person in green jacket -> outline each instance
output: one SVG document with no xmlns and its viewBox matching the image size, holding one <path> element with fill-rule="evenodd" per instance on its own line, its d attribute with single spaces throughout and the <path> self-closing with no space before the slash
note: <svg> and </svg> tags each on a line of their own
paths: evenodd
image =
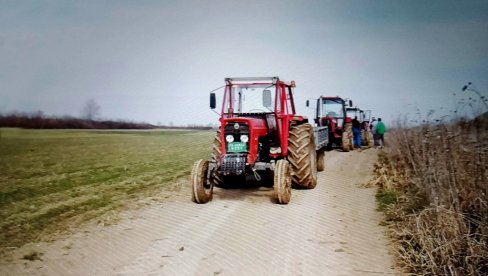
<svg viewBox="0 0 488 276">
<path fill-rule="evenodd" d="M 378 139 L 380 143 L 380 147 L 383 147 L 384 145 L 384 133 L 386 132 L 386 128 L 384 123 L 382 122 L 381 118 L 378 118 L 378 122 L 376 126 L 376 132 Z"/>
</svg>

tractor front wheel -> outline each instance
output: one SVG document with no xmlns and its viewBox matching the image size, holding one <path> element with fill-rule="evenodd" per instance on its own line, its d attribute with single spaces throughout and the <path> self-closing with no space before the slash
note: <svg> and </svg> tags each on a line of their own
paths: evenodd
<svg viewBox="0 0 488 276">
<path fill-rule="evenodd" d="M 278 204 L 288 204 L 290 200 L 291 196 L 291 172 L 289 162 L 285 160 L 278 160 L 275 167 L 274 174 L 274 189 L 276 200 Z"/>
<path fill-rule="evenodd" d="M 208 180 L 208 166 L 209 162 L 201 159 L 195 162 L 193 166 L 191 174 L 192 190 L 192 201 L 199 204 L 206 203 L 212 200 L 213 190 L 213 182 Z"/>
</svg>

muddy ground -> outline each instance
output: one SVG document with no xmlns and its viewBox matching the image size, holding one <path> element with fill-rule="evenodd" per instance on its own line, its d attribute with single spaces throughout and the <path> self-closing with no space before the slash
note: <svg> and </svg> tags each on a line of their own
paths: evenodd
<svg viewBox="0 0 488 276">
<path fill-rule="evenodd" d="M 109 226 L 91 223 L 55 241 L 32 244 L 13 250 L 0 262 L 0 275 L 238 275 L 366 275 L 397 274 L 392 268 L 393 260 L 384 227 L 380 226 L 381 214 L 376 210 L 375 189 L 359 187 L 370 179 L 377 152 L 375 148 L 347 153 L 335 151 L 326 152 L 326 170 L 319 173 L 317 187 L 313 190 L 293 190 L 290 204 L 285 206 L 272 203 L 272 188 L 248 189 L 216 189 L 213 201 L 204 205 L 191 203 L 189 183 L 184 183 L 178 192 L 164 192 L 158 197 L 139 202 L 137 206 L 120 214 L 120 220 Z M 31 261 L 22 258 L 31 253 L 35 253 Z"/>
</svg>

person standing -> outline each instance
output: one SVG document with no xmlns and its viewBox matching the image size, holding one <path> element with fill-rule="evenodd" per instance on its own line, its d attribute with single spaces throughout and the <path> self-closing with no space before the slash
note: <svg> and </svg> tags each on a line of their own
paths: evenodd
<svg viewBox="0 0 488 276">
<path fill-rule="evenodd" d="M 354 146 L 358 148 L 362 147 L 361 146 L 361 127 L 360 123 L 357 118 L 357 116 L 356 115 L 352 121 L 353 132 L 354 140 Z"/>
<path fill-rule="evenodd" d="M 385 145 L 384 140 L 384 134 L 386 131 L 386 127 L 384 123 L 382 122 L 381 118 L 378 118 L 378 122 L 376 126 L 376 131 L 380 145 L 380 148 L 384 146 Z"/>
<path fill-rule="evenodd" d="M 378 137 L 376 132 L 376 128 L 377 122 L 376 118 L 373 117 L 370 126 L 370 130 L 373 136 L 374 144 L 375 148 L 377 146 L 379 146 Z"/>
</svg>

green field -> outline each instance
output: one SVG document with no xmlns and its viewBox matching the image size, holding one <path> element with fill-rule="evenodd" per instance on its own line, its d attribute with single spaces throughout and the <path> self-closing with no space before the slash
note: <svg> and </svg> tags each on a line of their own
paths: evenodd
<svg viewBox="0 0 488 276">
<path fill-rule="evenodd" d="M 118 210 L 133 199 L 154 195 L 164 190 L 175 189 L 175 180 L 189 175 L 194 160 L 209 157 L 213 131 L 109 131 L 1 129 L 0 138 L 0 247 L 19 246 L 28 242 L 38 240 L 68 226 L 95 218 L 112 210 Z"/>
</svg>

